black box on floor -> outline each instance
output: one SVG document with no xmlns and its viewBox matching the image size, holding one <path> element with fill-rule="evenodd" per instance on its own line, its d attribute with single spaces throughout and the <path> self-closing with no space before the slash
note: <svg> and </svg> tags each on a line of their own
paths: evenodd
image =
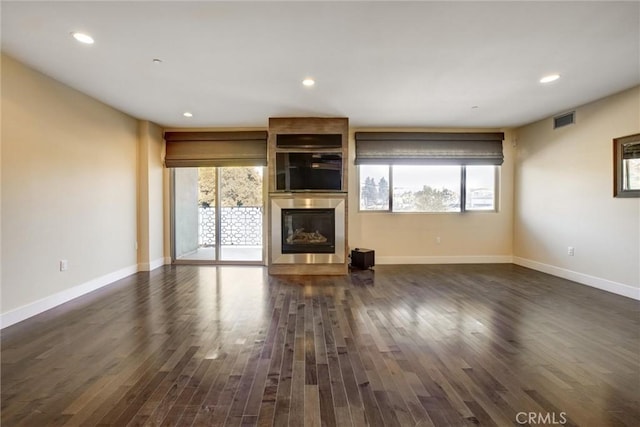
<svg viewBox="0 0 640 427">
<path fill-rule="evenodd" d="M 375 264 L 375 251 L 370 249 L 356 248 L 351 251 L 351 266 L 356 268 L 363 269 L 368 269 L 372 268 Z"/>
</svg>

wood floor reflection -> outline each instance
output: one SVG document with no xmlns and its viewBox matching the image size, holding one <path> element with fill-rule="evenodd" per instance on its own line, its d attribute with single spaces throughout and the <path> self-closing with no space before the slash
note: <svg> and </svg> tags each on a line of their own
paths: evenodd
<svg viewBox="0 0 640 427">
<path fill-rule="evenodd" d="M 640 421 L 640 314 L 638 302 L 510 264 L 473 265 L 378 266 L 375 271 L 356 271 L 347 276 L 269 277 L 263 267 L 166 266 L 151 273 L 141 273 L 2 331 L 1 426 L 96 425 L 237 426 L 241 425 L 282 426 L 430 426 L 546 424 L 563 421 L 565 425 L 598 426 L 638 426 Z"/>
</svg>

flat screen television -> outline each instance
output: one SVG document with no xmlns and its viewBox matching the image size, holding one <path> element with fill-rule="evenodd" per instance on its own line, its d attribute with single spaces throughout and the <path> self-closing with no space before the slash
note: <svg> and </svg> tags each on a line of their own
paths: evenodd
<svg viewBox="0 0 640 427">
<path fill-rule="evenodd" d="M 342 187 L 342 157 L 341 153 L 319 153 L 297 152 L 282 152 L 276 154 L 276 191 L 341 191 Z"/>
</svg>

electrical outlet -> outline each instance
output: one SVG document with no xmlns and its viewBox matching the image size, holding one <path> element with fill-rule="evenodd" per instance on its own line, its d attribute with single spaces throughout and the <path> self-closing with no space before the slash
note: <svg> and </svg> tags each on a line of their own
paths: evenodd
<svg viewBox="0 0 640 427">
<path fill-rule="evenodd" d="M 68 260 L 64 259 L 66 260 L 60 260 L 59 264 L 59 268 L 61 272 L 67 271 L 68 269 Z"/>
<path fill-rule="evenodd" d="M 575 251 L 574 247 L 570 246 L 569 246 L 567 250 L 567 254 L 570 256 L 574 256 L 575 255 Z"/>
<path fill-rule="evenodd" d="M 437 236 L 435 240 L 437 244 L 440 244 L 441 242 L 441 237 Z"/>
</svg>

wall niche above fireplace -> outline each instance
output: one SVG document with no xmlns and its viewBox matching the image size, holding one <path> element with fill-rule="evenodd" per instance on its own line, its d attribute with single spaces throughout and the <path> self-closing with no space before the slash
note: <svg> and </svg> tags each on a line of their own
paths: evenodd
<svg viewBox="0 0 640 427">
<path fill-rule="evenodd" d="M 268 156 L 269 170 L 269 192 L 305 192 L 312 191 L 347 192 L 347 181 L 348 118 L 270 118 L 269 123 Z"/>
<path fill-rule="evenodd" d="M 269 274 L 344 274 L 348 273 L 347 256 L 347 204 L 348 118 L 270 118 L 269 123 L 268 154 L 269 174 Z"/>
</svg>

